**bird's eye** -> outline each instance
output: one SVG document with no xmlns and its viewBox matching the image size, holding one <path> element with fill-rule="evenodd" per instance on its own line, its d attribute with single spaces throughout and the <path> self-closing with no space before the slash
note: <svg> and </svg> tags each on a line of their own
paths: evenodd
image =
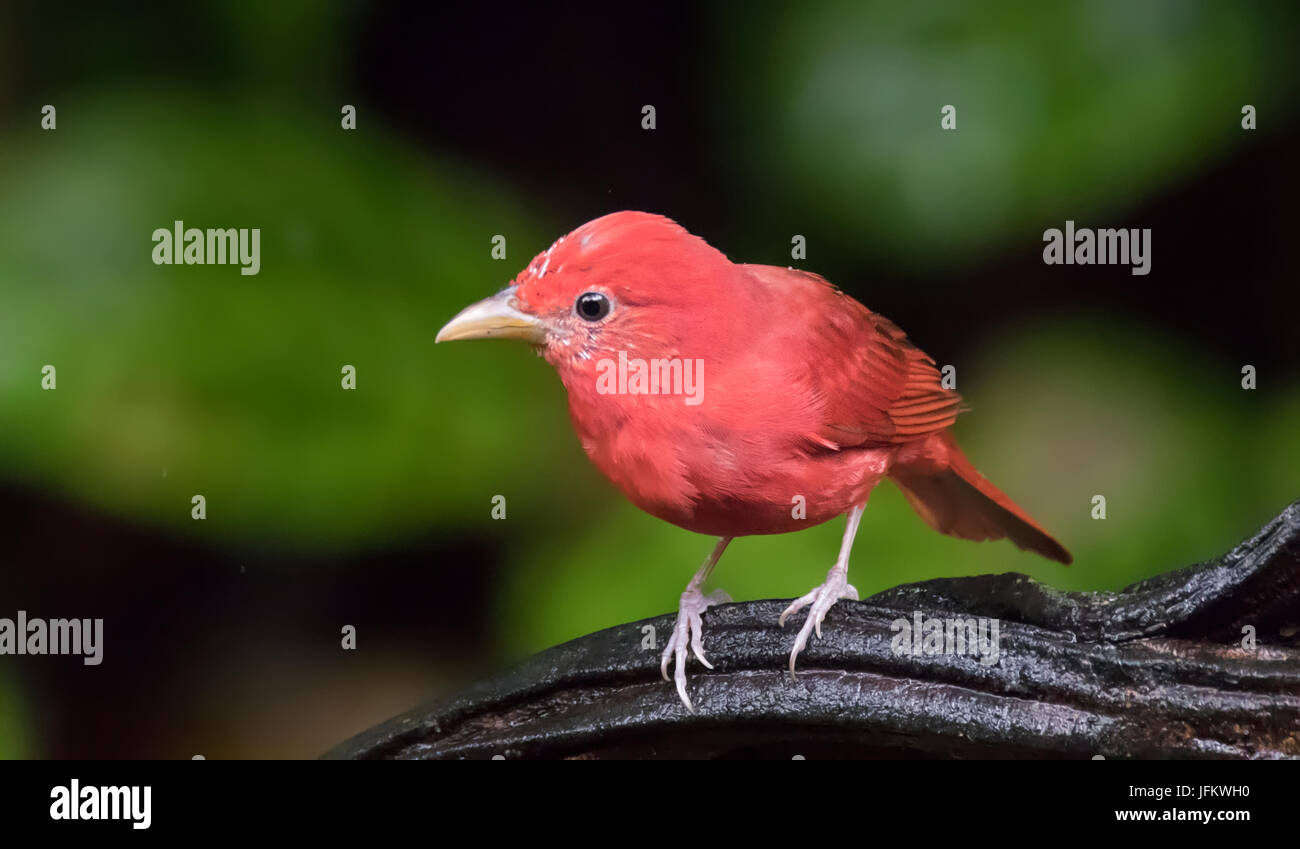
<svg viewBox="0 0 1300 849">
<path fill-rule="evenodd" d="M 596 292 L 588 292 L 579 296 L 575 304 L 575 311 L 583 319 L 589 321 L 598 321 L 609 314 L 611 307 L 609 299 L 603 294 Z"/>
</svg>

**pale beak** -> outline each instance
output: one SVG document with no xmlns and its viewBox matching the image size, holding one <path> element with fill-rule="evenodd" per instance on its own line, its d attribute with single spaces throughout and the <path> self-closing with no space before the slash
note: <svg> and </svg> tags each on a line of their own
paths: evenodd
<svg viewBox="0 0 1300 849">
<path fill-rule="evenodd" d="M 516 287 L 511 286 L 493 296 L 473 304 L 461 311 L 438 332 L 434 342 L 487 338 L 522 339 L 536 345 L 544 343 L 547 327 L 541 320 L 519 310 L 514 306 Z"/>
</svg>

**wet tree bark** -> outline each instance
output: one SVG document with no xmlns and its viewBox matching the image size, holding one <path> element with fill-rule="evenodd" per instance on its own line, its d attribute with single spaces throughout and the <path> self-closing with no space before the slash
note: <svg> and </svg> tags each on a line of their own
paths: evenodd
<svg viewBox="0 0 1300 849">
<path fill-rule="evenodd" d="M 936 580 L 894 588 L 857 603 L 841 601 L 829 613 L 822 633 L 800 657 L 800 674 L 791 681 L 786 664 L 794 630 L 775 627 L 784 600 L 722 605 L 705 613 L 705 641 L 713 672 L 691 663 L 689 685 L 697 713 L 688 713 L 659 672 L 659 650 L 647 646 L 650 625 L 661 648 L 675 617 L 667 615 L 600 631 L 540 653 L 513 670 L 470 688 L 455 698 L 409 711 L 338 746 L 325 757 L 354 759 L 732 757 L 1113 758 L 1300 758 L 1300 507 L 1297 501 L 1257 534 L 1220 558 L 1143 581 L 1119 593 L 1060 593 L 1019 574 Z M 909 653 L 902 621 L 914 627 L 918 614 L 925 620 L 986 620 L 985 649 L 990 649 L 992 619 L 998 623 L 996 664 L 966 652 Z"/>
</svg>

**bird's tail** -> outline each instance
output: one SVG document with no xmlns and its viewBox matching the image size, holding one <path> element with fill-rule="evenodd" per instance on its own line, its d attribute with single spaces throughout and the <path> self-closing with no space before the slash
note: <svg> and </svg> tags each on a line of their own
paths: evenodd
<svg viewBox="0 0 1300 849">
<path fill-rule="evenodd" d="M 948 432 L 942 431 L 905 447 L 898 456 L 890 474 L 917 513 L 932 527 L 944 534 L 975 541 L 1008 538 L 1019 547 L 1067 565 L 1072 562 L 1071 554 L 1009 498 L 974 469 Z"/>
</svg>

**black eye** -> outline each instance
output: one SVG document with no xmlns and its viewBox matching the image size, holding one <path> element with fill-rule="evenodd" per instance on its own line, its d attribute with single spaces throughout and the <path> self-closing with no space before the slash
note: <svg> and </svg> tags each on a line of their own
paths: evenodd
<svg viewBox="0 0 1300 849">
<path fill-rule="evenodd" d="M 588 321 L 598 321 L 609 314 L 611 307 L 609 300 L 605 295 L 595 292 L 588 292 L 579 296 L 575 304 L 575 310 L 580 317 Z"/>
</svg>

